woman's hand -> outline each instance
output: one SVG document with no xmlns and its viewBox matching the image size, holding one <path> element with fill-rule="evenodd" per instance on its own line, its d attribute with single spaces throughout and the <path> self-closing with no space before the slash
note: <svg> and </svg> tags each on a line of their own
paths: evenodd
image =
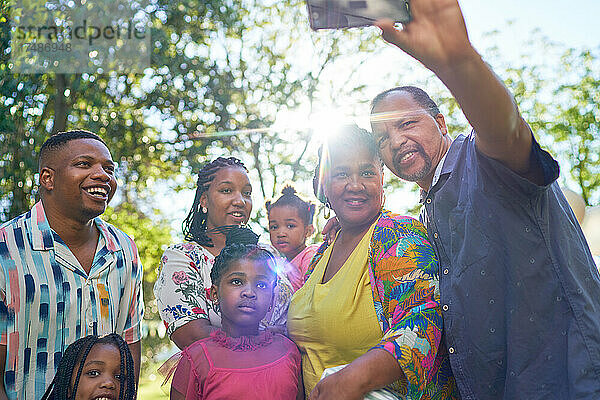
<svg viewBox="0 0 600 400">
<path fill-rule="evenodd" d="M 309 400 L 362 400 L 367 392 L 382 388 L 398 380 L 405 380 L 404 374 L 394 356 L 382 349 L 371 349 L 337 372 L 319 381 L 308 397 Z"/>
<path fill-rule="evenodd" d="M 339 220 L 335 216 L 329 219 L 322 230 L 322 234 L 325 242 L 329 245 L 333 242 L 337 233 L 341 229 L 340 227 Z"/>
<path fill-rule="evenodd" d="M 360 389 L 357 383 L 356 379 L 351 379 L 351 374 L 347 374 L 346 368 L 343 369 L 333 374 L 326 377 L 317 383 L 315 387 L 311 392 L 308 398 L 310 400 L 325 400 L 329 399 L 336 400 L 362 400 L 365 394 Z"/>
</svg>

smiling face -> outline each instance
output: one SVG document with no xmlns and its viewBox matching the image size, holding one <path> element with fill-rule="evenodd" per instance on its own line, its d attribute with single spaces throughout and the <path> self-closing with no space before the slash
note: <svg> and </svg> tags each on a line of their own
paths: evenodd
<svg viewBox="0 0 600 400">
<path fill-rule="evenodd" d="M 108 148 L 100 141 L 88 138 L 71 140 L 55 151 L 40 171 L 40 183 L 43 188 L 43 200 L 48 202 L 63 215 L 67 215 L 79 220 L 84 223 L 103 213 L 114 194 L 117 186 L 114 174 L 115 166 Z"/>
<path fill-rule="evenodd" d="M 305 240 L 311 235 L 314 229 L 312 225 L 306 225 L 300 216 L 297 208 L 290 205 L 280 205 L 270 208 L 268 214 L 270 239 L 273 246 L 285 256 L 290 261 L 306 247 Z"/>
<path fill-rule="evenodd" d="M 221 310 L 222 326 L 224 331 L 231 336 L 254 335 L 258 334 L 258 325 L 267 313 L 272 302 L 276 276 L 265 260 L 254 260 L 243 258 L 231 261 L 229 267 L 222 275 L 218 284 L 211 287 L 211 297 L 218 302 Z"/>
<path fill-rule="evenodd" d="M 334 151 L 330 153 L 329 170 L 324 182 L 324 192 L 328 199 L 343 229 L 356 229 L 361 230 L 371 225 L 379 214 L 382 206 L 383 192 L 383 176 L 379 158 L 371 153 L 366 147 L 358 145 L 340 146 Z"/>
<path fill-rule="evenodd" d="M 208 190 L 204 192 L 201 198 L 201 205 L 207 208 L 207 219 L 206 226 L 207 230 L 226 225 L 239 225 L 244 224 L 248 221 L 252 207 L 252 198 L 251 200 L 252 188 L 247 173 L 241 167 L 227 167 L 219 170 L 215 173 L 212 181 L 210 182 Z"/>
<path fill-rule="evenodd" d="M 96 343 L 91 349 L 84 363 L 84 365 L 77 388 L 75 400 L 114 400 L 119 398 L 120 390 L 120 382 L 119 377 L 121 373 L 120 368 L 120 361 L 121 359 L 119 350 L 115 345 L 104 343 Z M 77 375 L 78 365 L 73 372 L 71 383 L 73 385 Z"/>
<path fill-rule="evenodd" d="M 389 114 L 391 118 L 384 118 L 372 123 L 373 133 L 377 142 L 382 160 L 395 175 L 406 180 L 416 182 L 423 188 L 428 189 L 437 166 L 449 147 L 450 140 L 447 135 L 447 130 L 442 113 L 433 116 L 429 113 L 414 99 L 410 93 L 402 91 L 393 91 L 388 94 L 374 107 L 373 112 Z"/>
</svg>

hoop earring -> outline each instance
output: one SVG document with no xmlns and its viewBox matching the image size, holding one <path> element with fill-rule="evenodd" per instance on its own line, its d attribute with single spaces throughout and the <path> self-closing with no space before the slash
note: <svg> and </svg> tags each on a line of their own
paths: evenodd
<svg viewBox="0 0 600 400">
<path fill-rule="evenodd" d="M 324 212 L 324 217 L 325 219 L 329 219 L 331 215 L 331 205 L 328 199 L 326 199 L 326 201 L 325 205 L 326 209 Z"/>
<path fill-rule="evenodd" d="M 205 208 L 203 205 L 201 209 L 202 213 L 206 214 L 208 210 L 207 210 L 206 206 Z"/>
</svg>

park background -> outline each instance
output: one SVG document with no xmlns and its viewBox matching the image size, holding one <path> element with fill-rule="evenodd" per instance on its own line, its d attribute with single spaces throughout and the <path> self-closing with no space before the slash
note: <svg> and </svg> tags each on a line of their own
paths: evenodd
<svg viewBox="0 0 600 400">
<path fill-rule="evenodd" d="M 233 155 L 243 160 L 250 171 L 254 203 L 251 226 L 267 240 L 264 200 L 277 196 L 285 182 L 293 181 L 298 191 L 313 199 L 311 181 L 319 140 L 341 123 L 354 122 L 369 129 L 369 100 L 385 88 L 411 83 L 425 88 L 440 105 L 453 135 L 469 132 L 466 121 L 450 94 L 429 70 L 380 39 L 376 28 L 313 32 L 309 29 L 305 2 L 298 0 L 151 0 L 144 10 L 151 25 L 150 66 L 139 73 L 99 70 L 89 73 L 15 73 L 11 62 L 12 26 L 9 0 L 0 0 L 0 223 L 24 212 L 36 202 L 37 152 L 48 135 L 63 130 L 80 128 L 96 132 L 106 141 L 118 166 L 118 192 L 103 217 L 135 238 L 144 266 L 144 294 L 146 305 L 143 346 L 143 364 L 140 399 L 167 398 L 158 388 L 157 366 L 174 351 L 164 333 L 152 291 L 161 254 L 167 245 L 181 240 L 181 222 L 192 202 L 197 169 L 206 162 L 220 155 Z M 560 185 L 566 189 L 596 255 L 600 254 L 600 27 L 594 19 L 600 14 L 600 3 L 595 0 L 503 1 L 460 0 L 472 43 L 507 85 L 543 147 L 555 155 L 561 165 Z M 391 210 L 412 215 L 418 214 L 416 185 L 397 181 L 386 172 L 386 206 Z M 317 226 L 323 225 L 322 208 L 318 211 Z"/>
</svg>

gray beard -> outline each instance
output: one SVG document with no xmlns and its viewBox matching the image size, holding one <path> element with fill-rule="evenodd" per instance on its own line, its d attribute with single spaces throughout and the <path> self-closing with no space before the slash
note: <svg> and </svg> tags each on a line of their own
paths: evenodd
<svg viewBox="0 0 600 400">
<path fill-rule="evenodd" d="M 413 182 L 417 182 L 423 180 L 429 173 L 431 169 L 432 165 L 432 160 L 425 152 L 419 151 L 419 154 L 422 156 L 425 163 L 424 167 L 420 170 L 412 174 L 407 174 L 403 173 L 401 168 L 395 162 L 394 165 L 395 169 L 397 172 L 397 176 L 402 179 L 408 181 Z"/>
</svg>

